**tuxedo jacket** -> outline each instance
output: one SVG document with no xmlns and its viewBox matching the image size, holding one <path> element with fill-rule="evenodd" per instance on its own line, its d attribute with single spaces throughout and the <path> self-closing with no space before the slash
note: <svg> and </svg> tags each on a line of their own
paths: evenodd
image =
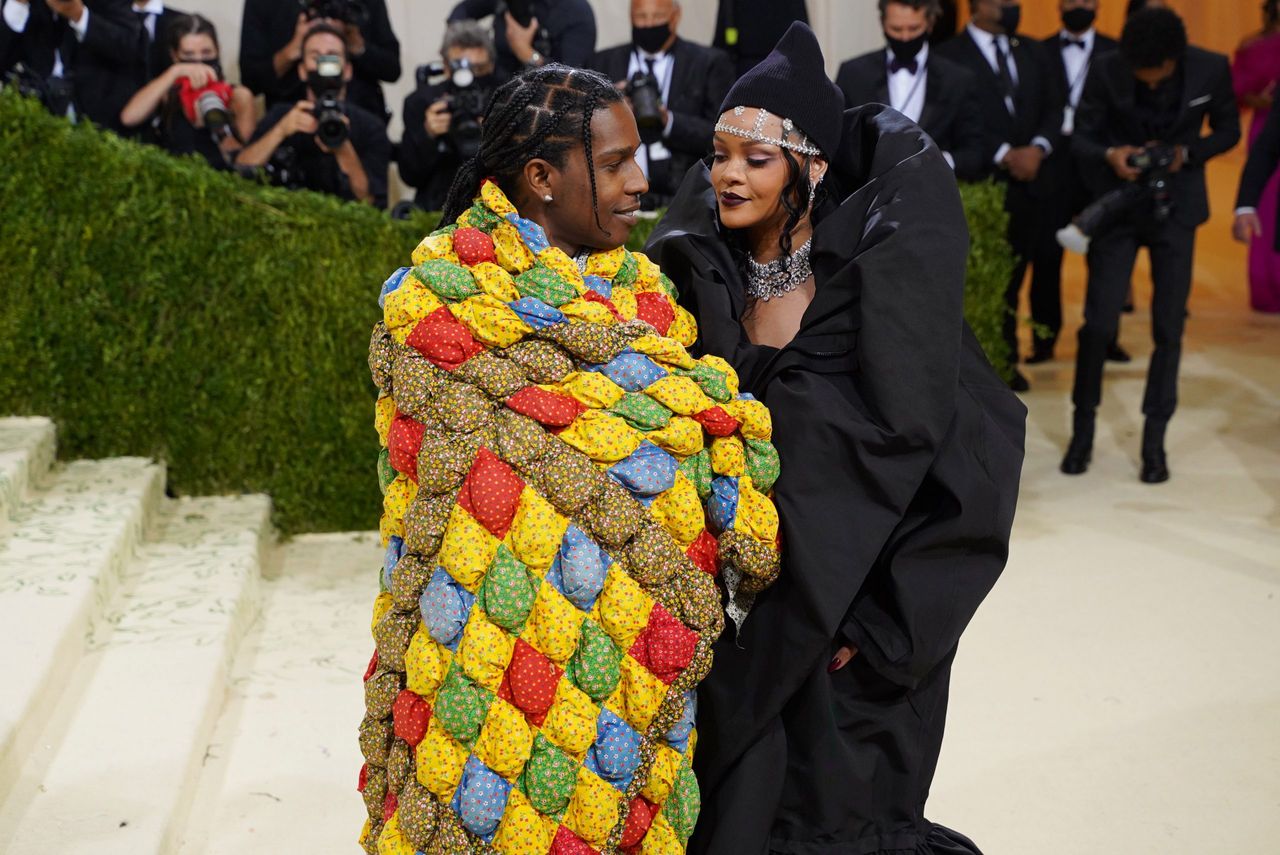
<svg viewBox="0 0 1280 855">
<path fill-rule="evenodd" d="M 933 139 L 940 150 L 949 153 L 954 161 L 957 179 L 978 180 L 988 172 L 985 167 L 982 122 L 975 75 L 963 66 L 940 55 L 932 47 L 928 55 L 923 108 L 918 123 Z M 889 104 L 888 73 L 887 66 L 889 59 L 887 49 L 881 49 L 845 61 L 839 68 L 836 83 L 844 93 L 846 107 L 853 108 L 869 103 Z"/>
<path fill-rule="evenodd" d="M 1043 164 L 1038 182 L 1043 188 L 1045 196 L 1051 198 L 1051 203 L 1066 211 L 1058 217 L 1047 220 L 1046 226 L 1055 230 L 1086 206 L 1091 199 L 1089 191 L 1080 177 L 1079 166 L 1071 150 L 1072 136 L 1063 135 L 1051 156 Z M 1061 34 L 1055 34 L 1041 41 L 1058 101 L 1065 108 L 1070 102 L 1071 83 L 1063 57 L 1063 49 L 1059 41 Z M 1095 31 L 1093 46 L 1088 67 L 1083 71 L 1087 80 L 1087 71 L 1103 57 L 1119 49 L 1116 40 Z"/>
<path fill-rule="evenodd" d="M 1007 108 L 1000 79 L 966 29 L 937 48 L 938 53 L 968 69 L 976 79 L 977 102 L 982 126 L 982 175 L 1007 176 L 992 161 L 1003 143 L 1015 147 L 1030 145 L 1035 137 L 1043 137 L 1055 149 L 1061 139 L 1062 103 L 1042 45 L 1037 41 L 1016 35 L 1010 38 L 1010 51 L 1016 65 L 1018 84 L 1015 95 L 1013 114 Z"/>
<path fill-rule="evenodd" d="M 1068 78 L 1066 65 L 1063 59 L 1063 50 L 1060 43 L 1060 34 L 1056 33 L 1042 40 L 1052 82 L 1057 91 L 1057 97 L 1063 105 L 1069 104 L 1069 91 L 1071 82 Z M 1120 45 L 1117 40 L 1095 31 L 1089 67 L 1096 65 L 1101 58 L 1117 50 Z M 1079 49 L 1072 47 L 1073 51 Z"/>
<path fill-rule="evenodd" d="M 67 21 L 53 12 L 46 3 L 32 1 L 27 25 L 21 33 L 13 32 L 0 18 L 0 62 L 5 72 L 20 62 L 47 78 L 54 69 L 55 52 L 60 52 L 65 74 L 71 78 L 73 100 L 77 113 L 102 126 L 118 131 L 124 130 L 118 118 L 122 109 L 137 88 L 137 56 L 145 34 L 138 18 L 133 14 L 130 0 L 84 0 L 90 16 L 84 39 L 79 41 Z"/>
<path fill-rule="evenodd" d="M 143 48 L 140 53 L 140 77 L 143 85 L 158 76 L 172 64 L 169 46 L 168 32 L 175 19 L 187 13 L 170 8 L 167 4 L 156 20 L 155 37 L 149 41 L 145 26 L 140 27 Z M 227 67 L 226 59 L 223 59 L 224 75 Z"/>
<path fill-rule="evenodd" d="M 1174 207 L 1173 220 L 1194 229 L 1210 217 L 1204 167 L 1208 160 L 1231 149 L 1240 139 L 1240 119 L 1232 84 L 1229 61 L 1226 56 L 1189 45 L 1181 61 L 1183 86 L 1178 117 L 1162 142 L 1187 147 L 1188 161 L 1172 178 L 1170 190 Z M 1109 147 L 1125 145 L 1141 146 L 1149 142 L 1135 108 L 1138 82 L 1120 52 L 1115 52 L 1096 61 L 1091 68 L 1077 114 L 1072 148 L 1095 196 L 1122 183 L 1106 163 L 1105 154 Z M 1201 132 L 1207 118 L 1211 132 Z"/>
<path fill-rule="evenodd" d="M 1280 166 L 1280 109 L 1272 108 L 1260 133 L 1253 142 L 1242 176 L 1235 208 L 1245 207 L 1260 208 L 1264 201 L 1262 197 L 1268 182 Z M 1280 205 L 1280 193 L 1276 199 L 1266 200 L 1265 204 Z M 1276 230 L 1276 250 L 1280 253 L 1280 230 Z"/>
<path fill-rule="evenodd" d="M 662 143 L 672 152 L 671 169 L 677 181 L 692 165 L 710 152 L 715 125 L 724 99 L 735 80 L 733 62 L 724 52 L 677 38 L 670 51 L 673 58 L 672 79 L 669 88 L 669 102 L 666 106 L 673 116 L 670 134 Z M 590 67 L 616 82 L 625 81 L 633 48 L 632 44 L 624 44 L 595 53 Z"/>
</svg>

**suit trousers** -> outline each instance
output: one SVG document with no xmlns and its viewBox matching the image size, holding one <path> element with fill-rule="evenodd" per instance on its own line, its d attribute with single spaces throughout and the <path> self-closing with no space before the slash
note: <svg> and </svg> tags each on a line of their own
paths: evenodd
<svg viewBox="0 0 1280 855">
<path fill-rule="evenodd" d="M 1150 361 L 1142 411 L 1149 420 L 1166 421 L 1171 418 L 1177 406 L 1177 383 L 1187 302 L 1191 287 L 1196 229 L 1170 220 L 1159 223 L 1148 217 L 1141 221 L 1123 223 L 1093 239 L 1088 253 L 1088 280 L 1084 311 L 1085 321 L 1080 330 L 1073 398 L 1077 410 L 1093 411 L 1100 404 L 1102 380 L 1108 344 L 1114 339 L 1129 287 L 1138 249 L 1146 246 L 1150 259 L 1153 283 L 1151 315 L 1154 348 Z"/>
<path fill-rule="evenodd" d="M 1012 362 L 1017 363 L 1019 353 L 1017 333 L 1019 298 L 1023 281 L 1035 248 L 1037 200 L 1033 198 L 1028 183 L 1009 180 L 1007 186 L 1005 209 L 1009 215 L 1008 238 L 1015 260 L 1015 267 L 1006 289 L 1006 302 L 1007 310 L 1002 328 L 1002 336 L 1008 346 L 1009 357 Z"/>
<path fill-rule="evenodd" d="M 1036 339 L 1047 344 L 1050 349 L 1056 343 L 1062 324 L 1061 271 L 1064 251 L 1057 241 L 1056 232 L 1067 225 L 1090 201 L 1072 157 L 1068 139 L 1064 139 L 1042 166 L 1041 179 L 1049 189 L 1036 208 L 1036 229 L 1031 254 L 1032 275 L 1029 294 L 1031 317 L 1037 328 Z"/>
</svg>

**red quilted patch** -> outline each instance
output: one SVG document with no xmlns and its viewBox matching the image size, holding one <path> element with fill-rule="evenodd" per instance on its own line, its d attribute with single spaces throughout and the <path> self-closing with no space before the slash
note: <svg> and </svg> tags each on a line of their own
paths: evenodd
<svg viewBox="0 0 1280 855">
<path fill-rule="evenodd" d="M 669 686 L 691 661 L 698 641 L 698 635 L 686 627 L 660 605 L 654 605 L 648 624 L 636 640 L 628 654 L 646 667 Z"/>
<path fill-rule="evenodd" d="M 398 808 L 398 798 L 394 792 L 388 792 L 384 800 L 383 813 L 383 817 L 384 821 L 389 821 L 392 816 Z"/>
<path fill-rule="evenodd" d="M 372 656 L 365 673 L 363 679 L 366 683 L 371 678 L 376 671 L 378 666 L 378 655 L 376 649 Z"/>
<path fill-rule="evenodd" d="M 452 371 L 472 357 L 485 349 L 457 319 L 444 306 L 423 318 L 415 327 L 405 342 L 440 368 Z"/>
<path fill-rule="evenodd" d="M 548 711 L 555 698 L 556 690 L 564 671 L 522 639 L 516 639 L 511 661 L 503 678 L 498 695 L 520 709 L 534 727 L 541 727 Z"/>
<path fill-rule="evenodd" d="M 660 335 L 665 335 L 676 317 L 670 299 L 664 293 L 654 292 L 642 292 L 636 294 L 637 310 L 637 318 L 645 321 L 655 328 Z"/>
<path fill-rule="evenodd" d="M 586 409 L 581 403 L 571 397 L 551 392 L 536 386 L 531 385 L 510 396 L 506 401 L 508 408 L 534 419 L 544 425 L 555 428 L 567 427 Z"/>
<path fill-rule="evenodd" d="M 719 568 L 718 559 L 718 541 L 710 531 L 704 529 L 703 531 L 686 550 L 686 554 L 698 568 L 714 577 L 718 575 Z"/>
<path fill-rule="evenodd" d="M 623 317 L 614 304 L 607 298 L 593 290 L 587 290 L 582 296 L 583 299 L 603 305 L 612 313 L 619 322 L 625 322 Z"/>
<path fill-rule="evenodd" d="M 412 747 L 416 747 L 423 737 L 428 727 L 432 714 L 431 705 L 423 698 L 410 690 L 406 689 L 401 691 L 393 705 L 394 734 Z"/>
<path fill-rule="evenodd" d="M 704 427 L 711 435 L 721 437 L 732 435 L 740 426 L 740 422 L 731 416 L 719 406 L 715 406 L 691 416 Z"/>
<path fill-rule="evenodd" d="M 364 763 L 359 771 L 357 791 L 362 793 L 367 786 L 368 774 L 368 764 Z"/>
<path fill-rule="evenodd" d="M 496 257 L 492 240 L 488 235 L 478 229 L 469 227 L 457 229 L 453 235 L 453 248 L 459 259 L 465 266 L 472 266 L 484 262 L 496 263 Z"/>
<path fill-rule="evenodd" d="M 491 533 L 498 539 L 502 539 L 509 529 L 516 511 L 520 495 L 525 485 L 513 469 L 486 448 L 481 447 L 459 493 L 458 504 L 471 514 Z"/>
<path fill-rule="evenodd" d="M 565 826 L 560 826 L 557 832 L 548 855 L 598 855 L 597 851 L 592 848 L 584 841 Z"/>
<path fill-rule="evenodd" d="M 417 457 L 423 441 L 425 425 L 398 412 L 388 431 L 388 447 L 390 462 L 397 471 L 406 475 L 416 483 L 417 479 Z"/>
<path fill-rule="evenodd" d="M 647 833 L 657 812 L 657 807 L 641 797 L 637 796 L 632 800 L 631 805 L 619 845 L 624 850 L 639 846 Z"/>
</svg>

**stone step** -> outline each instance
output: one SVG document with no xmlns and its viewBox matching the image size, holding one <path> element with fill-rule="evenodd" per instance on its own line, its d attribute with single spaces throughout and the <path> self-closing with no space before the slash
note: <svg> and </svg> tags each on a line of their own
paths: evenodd
<svg viewBox="0 0 1280 855">
<path fill-rule="evenodd" d="M 47 474 L 54 461 L 56 448 L 56 431 L 51 420 L 40 417 L 0 418 L 0 536 L 10 528 L 10 518 L 35 484 Z"/>
<path fill-rule="evenodd" d="M 86 652 L 72 674 L 70 688 L 40 735 L 41 747 L 24 763 L 19 781 L 0 812 L 0 850 L 12 855 L 172 853 L 182 836 L 210 737 L 226 698 L 227 679 L 237 647 L 258 613 L 262 556 L 270 534 L 270 502 L 265 496 L 166 501 L 153 531 L 121 574 L 119 589 L 89 629 Z"/>
<path fill-rule="evenodd" d="M 361 680 L 374 646 L 369 627 L 382 554 L 376 533 L 311 535 L 298 537 L 279 549 L 275 566 L 264 584 L 262 617 L 246 639 L 238 656 L 228 702 L 211 741 L 180 855 L 241 855 L 245 853 L 324 853 L 359 852 L 356 841 L 366 814 L 355 784 L 362 761 L 356 736 L 364 708 Z"/>
<path fill-rule="evenodd" d="M 0 700 L 0 799 L 7 798 L 17 773 L 44 722 L 53 709 L 83 653 L 90 624 L 116 588 L 118 578 L 163 497 L 165 467 L 142 458 L 119 458 L 101 461 L 76 461 L 48 472 L 43 488 L 32 491 L 10 510 L 8 533 L 0 537 L 0 650 L 4 651 Z M 28 474 L 36 469 L 35 459 L 42 454 L 43 438 L 32 453 Z"/>
</svg>

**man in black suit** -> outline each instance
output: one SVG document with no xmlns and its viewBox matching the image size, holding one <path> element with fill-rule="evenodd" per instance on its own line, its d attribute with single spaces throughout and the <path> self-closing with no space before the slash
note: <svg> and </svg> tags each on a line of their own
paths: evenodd
<svg viewBox="0 0 1280 855">
<path fill-rule="evenodd" d="M 1097 32 L 1094 26 L 1099 0 L 1059 0 L 1063 30 L 1044 40 L 1052 80 L 1060 101 L 1064 104 L 1061 141 L 1041 167 L 1041 179 L 1044 189 L 1041 217 L 1037 223 L 1030 290 L 1031 318 L 1036 327 L 1031 354 L 1026 361 L 1032 364 L 1051 361 L 1062 324 L 1061 273 L 1063 250 L 1055 237 L 1058 230 L 1064 227 L 1091 201 L 1072 152 L 1075 118 L 1089 70 L 1096 61 L 1117 49 L 1117 41 Z M 1114 344 L 1108 356 L 1119 361 L 1129 360 Z"/>
<path fill-rule="evenodd" d="M 60 114 L 70 111 L 117 132 L 124 130 L 119 118 L 121 110 L 136 89 L 136 53 L 141 38 L 139 21 L 130 9 L 130 0 L 4 0 L 0 28 L 0 72 L 6 72 L 20 63 L 51 82 L 58 93 L 50 108 Z"/>
<path fill-rule="evenodd" d="M 1261 199 L 1267 184 L 1280 166 L 1280 110 L 1273 107 L 1270 111 L 1262 130 L 1253 143 L 1241 179 L 1236 204 L 1233 234 L 1238 241 L 1245 243 L 1262 236 L 1262 225 L 1257 212 L 1261 204 L 1280 205 L 1280 196 L 1272 200 Z M 1277 229 L 1275 251 L 1280 253 L 1280 229 Z"/>
<path fill-rule="evenodd" d="M 181 11 L 171 8 L 161 0 L 133 0 L 132 11 L 141 24 L 141 37 L 138 61 L 139 88 L 152 80 L 169 67 L 171 61 L 167 32 L 174 19 L 186 14 Z"/>
<path fill-rule="evenodd" d="M 740 77 L 766 57 L 794 21 L 809 22 L 805 0 L 720 0 L 717 10 L 717 22 L 712 46 L 729 54 L 734 64 L 736 76 Z"/>
<path fill-rule="evenodd" d="M 255 93 L 265 96 L 268 110 L 282 103 L 292 104 L 304 96 L 304 86 L 296 70 L 303 57 L 302 44 L 311 29 L 322 24 L 338 28 L 345 34 L 347 50 L 355 73 L 348 86 L 347 100 L 386 122 L 389 118 L 381 83 L 398 81 L 401 73 L 400 45 L 391 26 L 385 0 L 363 0 L 364 15 L 345 20 L 323 19 L 303 10 L 304 4 L 282 0 L 245 0 L 242 22 L 239 62 L 243 84 Z"/>
<path fill-rule="evenodd" d="M 493 38 L 498 58 L 498 71 L 505 76 L 517 75 L 527 67 L 557 62 L 576 67 L 587 67 L 595 50 L 596 36 L 596 19 L 588 0 L 524 0 L 519 4 L 502 0 L 461 0 L 450 13 L 448 21 L 477 20 L 493 15 Z M 528 20 L 518 20 L 510 10 L 518 7 L 522 14 L 527 10 Z"/>
<path fill-rule="evenodd" d="M 710 152 L 715 125 L 723 99 L 735 80 L 732 62 L 724 52 L 679 39 L 677 32 L 682 12 L 677 0 L 631 0 L 632 42 L 597 52 L 590 66 L 623 87 L 638 76 L 652 80 L 658 92 L 657 116 L 650 116 L 648 125 L 640 114 L 642 147 L 636 156 L 649 181 L 650 191 L 641 201 L 649 209 L 667 205 L 690 167 Z"/>
<path fill-rule="evenodd" d="M 888 104 L 918 124 L 934 139 L 960 180 L 977 180 L 987 173 L 983 154 L 981 117 L 977 101 L 976 78 L 968 69 L 930 50 L 929 39 L 940 12 L 939 0 L 879 0 L 880 17 L 887 47 L 846 61 L 840 67 L 836 82 L 844 93 L 846 106 L 853 107 L 872 102 Z"/>
<path fill-rule="evenodd" d="M 1139 246 L 1148 247 L 1153 277 L 1152 325 L 1154 342 L 1143 405 L 1142 482 L 1159 483 L 1170 477 L 1163 443 L 1167 425 L 1175 410 L 1181 342 L 1192 275 L 1195 232 L 1209 217 L 1205 162 L 1235 146 L 1240 137 L 1240 124 L 1227 57 L 1189 46 L 1182 20 L 1171 10 L 1159 8 L 1139 12 L 1126 23 L 1119 51 L 1098 60 L 1090 72 L 1076 117 L 1073 150 L 1097 196 L 1135 180 L 1148 187 L 1133 157 L 1159 153 L 1159 143 L 1171 154 L 1166 205 L 1152 192 L 1141 194 L 1113 225 L 1102 228 L 1089 245 L 1085 322 L 1080 331 L 1073 399 L 1075 407 L 1072 439 L 1060 467 L 1065 474 L 1083 474 L 1090 460 L 1106 347 L 1115 332 Z M 1212 132 L 1201 135 L 1206 118 Z"/>
<path fill-rule="evenodd" d="M 1008 238 L 1018 261 L 1006 291 L 1007 313 L 1003 333 L 1012 362 L 1018 361 L 1017 316 L 1018 297 L 1034 245 L 1036 209 L 1043 200 L 1043 189 L 1037 181 L 1044 159 L 1053 152 L 1061 137 L 1062 109 L 1041 44 L 1016 35 L 1022 9 L 1018 0 L 970 0 L 971 20 L 964 32 L 937 48 L 939 53 L 969 69 L 976 77 L 983 133 L 982 167 L 985 174 L 993 175 L 1007 184 L 1006 209 L 1010 216 Z M 1015 367 L 1010 386 L 1017 391 L 1025 391 L 1030 385 Z"/>
</svg>

